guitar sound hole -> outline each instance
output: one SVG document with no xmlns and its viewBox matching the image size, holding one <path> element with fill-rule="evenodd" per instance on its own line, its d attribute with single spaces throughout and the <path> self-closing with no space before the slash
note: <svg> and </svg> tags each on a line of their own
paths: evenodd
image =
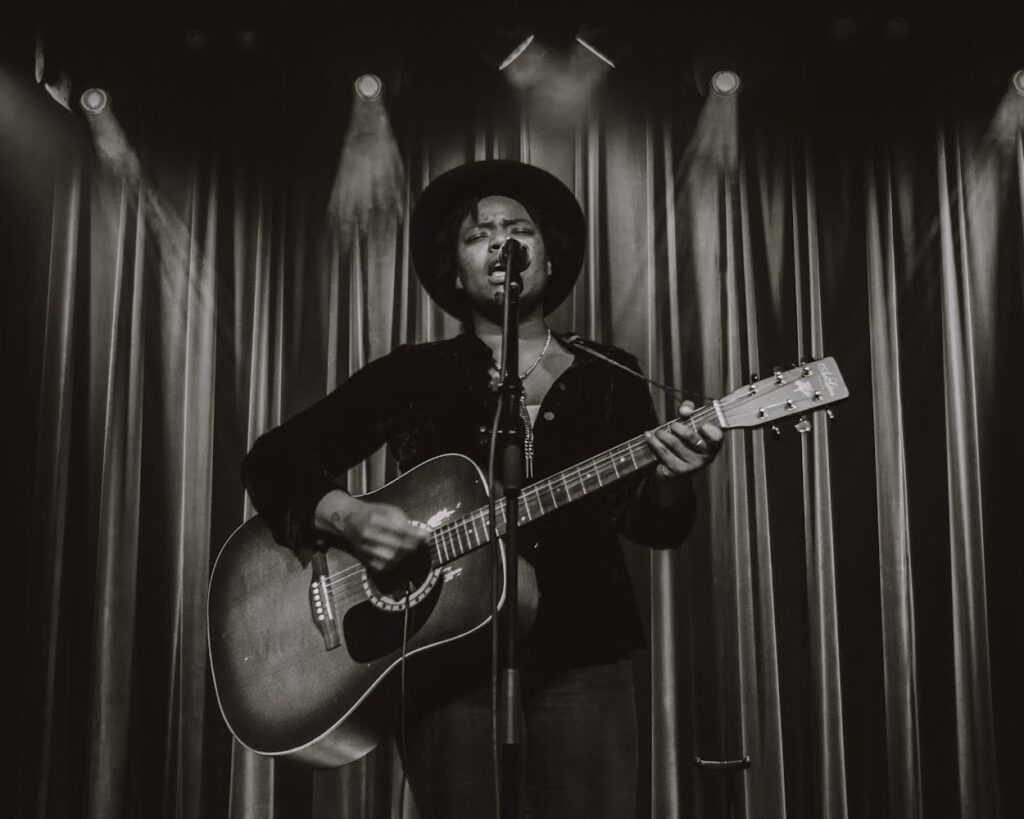
<svg viewBox="0 0 1024 819">
<path fill-rule="evenodd" d="M 351 608 L 344 617 L 342 623 L 345 646 L 353 660 L 360 663 L 366 663 L 401 653 L 403 638 L 412 639 L 429 619 L 440 597 L 438 572 L 431 570 L 428 562 L 415 571 L 408 569 L 402 575 L 367 577 L 367 583 L 370 587 L 370 599 Z M 406 592 L 412 584 L 417 584 L 408 597 L 409 605 L 406 613 Z M 384 584 L 384 588 L 378 587 L 378 583 Z"/>
<path fill-rule="evenodd" d="M 407 606 L 415 606 L 422 601 L 434 586 L 438 577 L 438 572 L 431 562 L 429 552 L 421 550 L 396 569 L 386 572 L 366 572 L 364 587 L 372 603 L 377 607 L 386 611 L 401 611 Z"/>
<path fill-rule="evenodd" d="M 432 568 L 429 555 L 425 550 L 421 550 L 402 565 L 391 571 L 380 573 L 370 572 L 371 579 L 381 594 L 394 599 L 404 598 L 407 593 L 411 594 L 425 583 Z"/>
</svg>

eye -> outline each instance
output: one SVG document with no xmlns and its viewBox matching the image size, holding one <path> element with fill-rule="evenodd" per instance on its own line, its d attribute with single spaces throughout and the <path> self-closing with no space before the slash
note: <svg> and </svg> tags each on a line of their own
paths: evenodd
<svg viewBox="0 0 1024 819">
<path fill-rule="evenodd" d="M 467 243 L 471 243 L 486 238 L 486 234 L 481 232 L 478 232 L 467 235 L 464 240 Z"/>
<path fill-rule="evenodd" d="M 533 235 L 535 232 L 533 228 L 525 227 L 519 227 L 521 228 L 516 228 L 511 231 L 515 234 L 529 235 Z"/>
</svg>

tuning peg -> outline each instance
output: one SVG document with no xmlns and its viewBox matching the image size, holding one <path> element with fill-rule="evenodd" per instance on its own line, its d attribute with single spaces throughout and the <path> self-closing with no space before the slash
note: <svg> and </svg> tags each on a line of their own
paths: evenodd
<svg viewBox="0 0 1024 819">
<path fill-rule="evenodd" d="M 826 412 L 826 417 L 830 420 L 835 420 L 836 416 L 832 409 L 827 409 Z"/>
<path fill-rule="evenodd" d="M 753 383 L 759 380 L 759 376 L 757 372 L 752 372 L 750 375 L 749 379 L 751 383 Z"/>
<path fill-rule="evenodd" d="M 782 432 L 778 425 L 772 423 L 770 430 L 775 439 L 781 439 L 782 435 Z"/>
<path fill-rule="evenodd" d="M 805 416 L 801 416 L 798 421 L 794 426 L 795 430 L 800 434 L 804 434 L 812 430 L 812 426 L 810 420 Z"/>
</svg>

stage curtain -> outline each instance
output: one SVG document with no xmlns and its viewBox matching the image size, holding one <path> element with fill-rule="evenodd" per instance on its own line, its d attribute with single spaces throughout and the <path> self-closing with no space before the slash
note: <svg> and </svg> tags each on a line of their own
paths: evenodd
<svg viewBox="0 0 1024 819">
<path fill-rule="evenodd" d="M 422 118 L 399 134 L 386 207 L 350 208 L 358 183 L 344 175 L 344 116 L 320 135 L 190 130 L 183 140 L 135 126 L 117 159 L 99 149 L 96 135 L 34 87 L 5 74 L 2 249 L 7 300 L 3 351 L 14 386 L 4 411 L 11 465 L 12 645 L 18 661 L 16 814 L 34 817 L 376 818 L 418 815 L 389 744 L 342 770 L 314 772 L 254 755 L 230 739 L 213 694 L 205 643 L 206 583 L 219 546 L 252 511 L 238 480 L 238 462 L 254 439 L 398 344 L 442 338 L 459 331 L 418 289 L 408 250 L 408 209 L 431 178 L 471 158 L 516 157 L 553 171 L 575 191 L 588 217 L 587 258 L 579 285 L 551 323 L 633 352 L 651 376 L 710 399 L 806 358 L 834 355 L 852 394 L 832 422 L 817 413 L 806 433 L 732 430 L 719 460 L 697 480 L 701 514 L 684 548 L 660 553 L 625 545 L 651 647 L 635 658 L 642 719 L 640 815 L 653 817 L 997 817 L 1021 810 L 1020 583 L 1020 350 L 1024 349 L 1024 159 L 1020 131 L 972 108 L 942 116 L 894 111 L 867 126 L 806 113 L 793 117 L 731 97 L 702 99 L 680 78 L 639 95 L 629 79 L 608 83 L 583 122 L 558 130 L 516 113 L 507 95 L 459 116 Z M 383 451 L 348 476 L 353 490 L 371 489 L 395 474 Z M 749 769 L 728 772 L 699 769 L 693 760 L 750 760 Z M 661 414 L 674 413 L 674 401 L 654 393 Z M 24 140 L 26 121 L 48 140 Z"/>
</svg>

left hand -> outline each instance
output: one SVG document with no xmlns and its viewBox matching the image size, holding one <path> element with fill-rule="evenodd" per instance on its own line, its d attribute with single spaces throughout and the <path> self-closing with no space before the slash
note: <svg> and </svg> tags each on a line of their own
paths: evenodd
<svg viewBox="0 0 1024 819">
<path fill-rule="evenodd" d="M 705 424 L 698 428 L 691 419 L 694 408 L 693 402 L 687 401 L 679 407 L 679 418 L 666 428 L 646 433 L 647 442 L 659 460 L 655 475 L 663 481 L 694 472 L 707 466 L 716 456 L 722 445 L 723 431 L 717 426 Z"/>
</svg>

